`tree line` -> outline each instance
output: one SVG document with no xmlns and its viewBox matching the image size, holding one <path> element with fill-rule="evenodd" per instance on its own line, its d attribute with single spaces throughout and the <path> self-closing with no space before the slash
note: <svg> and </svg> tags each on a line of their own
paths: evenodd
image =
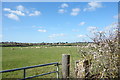
<svg viewBox="0 0 120 80">
<path fill-rule="evenodd" d="M 49 43 L 44 43 L 46 42 L 38 43 L 28 43 L 14 42 L 0 42 L 0 46 L 3 47 L 21 47 L 34 46 L 41 46 L 45 45 L 52 46 L 76 46 L 87 45 L 88 43 L 92 43 L 90 42 L 75 42 L 71 43 L 67 42 L 63 42 Z"/>
</svg>

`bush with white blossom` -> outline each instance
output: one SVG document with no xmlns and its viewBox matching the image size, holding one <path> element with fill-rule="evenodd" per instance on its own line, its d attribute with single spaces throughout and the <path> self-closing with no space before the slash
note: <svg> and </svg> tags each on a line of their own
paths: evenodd
<svg viewBox="0 0 120 80">
<path fill-rule="evenodd" d="M 92 39 L 93 43 L 88 43 L 87 48 L 88 46 L 89 50 L 83 49 L 81 50 L 80 48 L 80 56 L 84 59 L 90 60 L 88 61 L 90 62 L 89 69 L 90 69 L 89 72 L 89 77 L 93 75 L 99 74 L 100 75 L 96 77 L 99 78 L 109 78 L 107 79 L 114 78 L 118 78 L 118 68 L 120 61 L 119 63 L 120 51 L 120 46 L 119 42 L 120 38 L 119 34 L 120 34 L 119 28 L 117 23 L 114 23 L 108 27 L 104 28 L 106 29 L 102 31 L 100 31 L 96 29 L 95 29 L 89 32 L 93 33 L 92 34 L 92 36 L 90 36 L 90 39 Z"/>
</svg>

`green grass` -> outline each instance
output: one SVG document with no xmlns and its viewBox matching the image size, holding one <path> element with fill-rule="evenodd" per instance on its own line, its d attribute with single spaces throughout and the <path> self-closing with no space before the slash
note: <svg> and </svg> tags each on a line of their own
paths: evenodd
<svg viewBox="0 0 120 80">
<path fill-rule="evenodd" d="M 80 58 L 78 53 L 77 52 L 77 47 L 72 47 L 68 46 L 64 47 L 65 46 L 55 47 L 46 47 L 48 48 L 43 47 L 39 48 L 35 48 L 35 45 L 34 48 L 29 47 L 25 48 L 27 47 L 3 47 L 2 50 L 2 66 L 3 70 L 18 68 L 29 66 L 31 66 L 36 65 L 49 63 L 54 62 L 61 62 L 62 58 L 62 54 L 70 54 L 71 56 L 71 66 L 73 67 L 75 63 L 74 64 L 75 60 L 79 60 L 79 58 Z M 55 69 L 55 67 L 42 67 L 40 68 L 28 69 L 27 72 L 27 76 L 30 76 L 42 73 L 45 73 L 50 71 L 54 71 Z M 12 72 L 8 73 L 4 73 L 3 75 L 3 78 L 22 78 L 23 76 L 23 71 L 21 70 L 19 71 Z M 56 76 L 56 74 L 49 74 L 51 75 L 42 76 L 42 78 L 48 78 L 52 77 L 55 78 Z"/>
</svg>

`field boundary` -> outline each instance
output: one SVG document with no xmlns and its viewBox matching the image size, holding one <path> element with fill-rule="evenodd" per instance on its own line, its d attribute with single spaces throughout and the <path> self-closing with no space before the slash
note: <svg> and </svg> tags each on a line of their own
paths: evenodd
<svg viewBox="0 0 120 80">
<path fill-rule="evenodd" d="M 50 74 L 55 73 L 57 74 L 57 78 L 59 78 L 59 65 L 61 65 L 57 62 L 53 62 L 55 63 L 51 63 L 38 65 L 26 67 L 13 69 L 8 70 L 0 71 L 0 73 L 13 72 L 14 71 L 23 70 L 24 71 L 23 73 L 24 75 L 23 74 L 23 79 L 19 79 L 22 80 L 24 80 L 32 78 L 41 76 Z M 56 66 L 56 71 L 54 71 L 50 72 L 37 75 L 28 77 L 26 77 L 26 69 L 29 69 L 39 67 L 49 66 L 52 65 Z"/>
</svg>

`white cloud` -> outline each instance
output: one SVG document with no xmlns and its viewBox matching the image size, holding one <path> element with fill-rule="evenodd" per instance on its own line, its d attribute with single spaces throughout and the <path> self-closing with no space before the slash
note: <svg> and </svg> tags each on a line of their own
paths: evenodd
<svg viewBox="0 0 120 80">
<path fill-rule="evenodd" d="M 69 13 L 73 16 L 77 16 L 79 13 L 80 12 L 80 8 L 73 8 L 71 13 Z"/>
<path fill-rule="evenodd" d="M 112 17 L 115 19 L 118 19 L 118 15 L 116 15 Z"/>
<path fill-rule="evenodd" d="M 102 6 L 101 3 L 95 2 L 94 1 L 89 3 L 88 2 L 89 6 L 96 8 L 98 8 Z"/>
<path fill-rule="evenodd" d="M 58 10 L 58 13 L 63 13 L 67 12 L 67 10 L 63 8 L 69 7 L 69 5 L 65 3 L 64 3 L 62 4 L 61 4 L 60 8 L 62 8 Z"/>
<path fill-rule="evenodd" d="M 79 8 L 75 8 L 71 10 L 74 12 L 77 12 L 81 10 Z"/>
<path fill-rule="evenodd" d="M 25 7 L 24 9 L 24 6 L 20 5 L 15 8 L 20 11 L 24 11 Z"/>
<path fill-rule="evenodd" d="M 97 31 L 98 28 L 94 26 L 90 26 L 86 29 L 89 31 L 93 33 Z"/>
<path fill-rule="evenodd" d="M 34 25 L 31 27 L 35 28 L 37 26 Z"/>
<path fill-rule="evenodd" d="M 65 8 L 70 6 L 69 5 L 65 3 L 63 3 L 62 5 L 61 3 L 61 8 Z"/>
<path fill-rule="evenodd" d="M 119 22 L 115 22 L 109 25 L 104 28 L 104 31 L 107 32 L 119 29 L 117 28 L 119 24 L 117 23 Z"/>
<path fill-rule="evenodd" d="M 29 16 L 37 16 L 41 14 L 41 12 L 39 11 L 34 11 L 34 12 L 29 14 Z"/>
<path fill-rule="evenodd" d="M 38 26 L 34 25 L 31 27 L 36 28 L 43 29 L 45 27 L 41 26 Z"/>
<path fill-rule="evenodd" d="M 40 29 L 37 31 L 42 32 L 46 32 L 48 31 L 44 29 Z"/>
<path fill-rule="evenodd" d="M 74 16 L 78 15 L 78 13 L 72 12 L 71 15 Z"/>
<path fill-rule="evenodd" d="M 88 30 L 96 30 L 98 28 L 94 26 L 90 26 L 89 28 L 88 26 Z"/>
<path fill-rule="evenodd" d="M 80 22 L 79 25 L 82 26 L 86 23 L 84 22 Z"/>
<path fill-rule="evenodd" d="M 9 8 L 5 8 L 2 10 L 10 12 L 12 10 Z"/>
<path fill-rule="evenodd" d="M 12 13 L 4 15 L 11 19 L 16 20 L 18 21 L 19 19 L 20 18 L 16 15 Z"/>
<path fill-rule="evenodd" d="M 60 37 L 62 37 L 66 35 L 62 33 L 61 33 L 59 34 L 53 34 L 47 37 L 51 38 Z"/>
<path fill-rule="evenodd" d="M 77 35 L 78 39 L 79 38 L 87 37 L 85 35 Z"/>
<path fill-rule="evenodd" d="M 58 13 L 65 13 L 67 11 L 64 9 L 60 9 L 59 8 Z"/>
<path fill-rule="evenodd" d="M 27 16 L 25 15 L 30 16 L 37 16 L 41 14 L 41 12 L 37 10 L 33 10 L 33 13 L 29 13 L 31 12 L 24 7 L 25 6 L 20 5 L 16 6 L 16 8 L 17 9 L 13 10 L 9 8 L 3 8 L 4 12 L 5 11 L 10 13 L 4 15 L 11 19 L 18 20 L 19 20 L 19 16 Z M 30 11 L 32 9 L 31 7 Z"/>
<path fill-rule="evenodd" d="M 120 19 L 120 14 L 116 15 L 114 15 L 113 18 L 116 19 Z"/>
<path fill-rule="evenodd" d="M 22 12 L 17 10 L 15 11 L 12 10 L 11 13 L 14 13 L 20 16 L 24 16 L 26 15 Z"/>
<path fill-rule="evenodd" d="M 31 27 L 36 28 L 45 28 L 42 26 L 36 26 L 34 25 Z"/>
<path fill-rule="evenodd" d="M 72 29 L 73 32 L 79 32 L 79 30 L 77 29 Z"/>
<path fill-rule="evenodd" d="M 100 2 L 91 1 L 93 2 L 89 2 L 88 5 L 88 7 L 86 9 L 85 7 L 83 11 L 93 11 L 97 9 L 95 8 L 99 8 L 103 6 L 102 5 Z"/>
<path fill-rule="evenodd" d="M 16 14 L 20 16 L 24 16 L 26 15 L 22 12 L 18 10 L 12 10 L 9 8 L 5 8 L 2 10 L 7 11 L 8 11 L 8 12 Z"/>
</svg>

